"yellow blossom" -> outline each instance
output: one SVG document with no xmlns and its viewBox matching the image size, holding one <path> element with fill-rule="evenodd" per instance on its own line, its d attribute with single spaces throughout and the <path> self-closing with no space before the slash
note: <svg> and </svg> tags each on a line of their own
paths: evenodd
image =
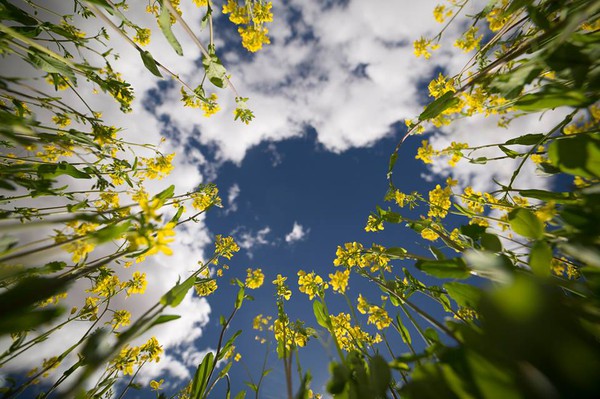
<svg viewBox="0 0 600 399">
<path fill-rule="evenodd" d="M 434 9 L 433 13 L 435 20 L 439 23 L 443 23 L 446 19 L 448 17 L 452 15 L 452 11 L 451 10 L 447 10 L 445 5 L 437 5 Z"/>
<path fill-rule="evenodd" d="M 252 22 L 257 25 L 264 23 L 271 22 L 273 21 L 273 15 L 271 11 L 272 6 L 272 2 L 268 2 L 264 3 L 258 1 L 254 3 L 252 10 Z"/>
<path fill-rule="evenodd" d="M 374 232 L 382 230 L 384 230 L 383 221 L 383 220 L 377 218 L 373 215 L 369 215 L 368 218 L 367 223 L 365 227 L 365 231 L 370 232 Z"/>
<path fill-rule="evenodd" d="M 229 17 L 230 21 L 237 25 L 250 23 L 247 11 L 246 6 L 239 6 L 236 0 L 228 0 L 226 4 L 223 5 L 222 10 L 223 14 L 230 14 Z"/>
<path fill-rule="evenodd" d="M 357 310 L 362 314 L 366 314 L 368 311 L 370 307 L 370 306 L 366 300 L 362 295 L 363 294 L 359 294 L 358 301 Z"/>
<path fill-rule="evenodd" d="M 465 52 L 469 52 L 477 48 L 480 42 L 483 37 L 483 35 L 476 36 L 478 32 L 478 28 L 474 26 L 471 26 L 468 31 L 464 33 L 462 37 L 457 40 L 454 44 L 457 47 L 461 49 Z"/>
<path fill-rule="evenodd" d="M 202 101 L 200 105 L 202 110 L 204 111 L 204 115 L 205 117 L 209 117 L 216 113 L 220 110 L 220 107 L 217 102 L 217 95 L 213 92 L 207 99 L 206 101 Z"/>
<path fill-rule="evenodd" d="M 347 288 L 350 272 L 350 268 L 343 271 L 339 271 L 339 270 L 332 274 L 329 274 L 330 284 L 333 290 L 344 294 Z"/>
<path fill-rule="evenodd" d="M 392 320 L 384 309 L 378 306 L 370 306 L 368 313 L 369 313 L 368 324 L 375 324 L 377 329 L 382 330 L 386 328 L 391 324 Z"/>
<path fill-rule="evenodd" d="M 446 186 L 443 190 L 439 184 L 437 184 L 435 189 L 429 192 L 429 196 L 430 208 L 428 213 L 428 217 L 435 217 L 444 218 L 447 214 L 451 204 L 450 198 L 452 194 L 451 186 Z"/>
<path fill-rule="evenodd" d="M 124 327 L 129 325 L 130 323 L 131 313 L 126 310 L 119 310 L 114 312 L 113 317 L 110 323 L 115 331 L 116 330 L 118 329 L 122 326 Z"/>
<path fill-rule="evenodd" d="M 421 231 L 421 237 L 427 240 L 434 241 L 438 239 L 440 237 L 439 236 L 436 232 L 429 228 L 426 228 Z"/>
<path fill-rule="evenodd" d="M 268 29 L 264 27 L 259 27 L 252 25 L 244 27 L 239 27 L 238 32 L 242 39 L 242 44 L 244 48 L 251 52 L 255 52 L 261 49 L 264 44 L 270 44 L 270 40 L 268 36 Z"/>
<path fill-rule="evenodd" d="M 126 290 L 127 296 L 134 294 L 142 294 L 145 292 L 147 284 L 146 277 L 146 273 L 142 273 L 136 270 L 133 274 L 132 279 L 126 283 L 127 291 Z"/>
<path fill-rule="evenodd" d="M 414 159 L 420 159 L 424 164 L 432 163 L 432 157 L 438 154 L 428 142 L 427 140 L 423 140 L 422 142 L 422 146 L 417 150 L 417 154 Z"/>
<path fill-rule="evenodd" d="M 438 77 L 430 82 L 428 86 L 429 95 L 437 99 L 448 92 L 456 92 L 456 88 L 454 86 L 454 80 L 447 78 L 441 73 L 439 73 Z"/>
<path fill-rule="evenodd" d="M 213 293 L 218 289 L 218 286 L 215 279 L 209 279 L 197 284 L 194 286 L 197 293 L 200 297 L 204 297 L 208 296 Z"/>
<path fill-rule="evenodd" d="M 139 28 L 141 29 L 136 29 L 136 34 L 133 39 L 133 41 L 141 46 L 145 46 L 150 43 L 151 30 L 146 28 Z"/>
<path fill-rule="evenodd" d="M 240 361 L 242 356 L 241 355 L 240 353 L 236 353 L 235 357 L 234 355 L 234 360 L 235 362 L 239 362 Z"/>
<path fill-rule="evenodd" d="M 414 54 L 417 58 L 422 56 L 426 59 L 430 59 L 431 55 L 430 51 L 433 51 L 439 48 L 439 44 L 432 44 L 432 40 L 422 37 L 413 43 L 414 49 Z"/>
<path fill-rule="evenodd" d="M 272 281 L 273 284 L 276 285 L 277 291 L 277 295 L 285 299 L 285 300 L 289 300 L 292 294 L 291 290 L 286 286 L 285 282 L 287 279 L 287 277 L 284 277 L 280 274 L 278 274 L 276 280 Z"/>
<path fill-rule="evenodd" d="M 308 295 L 311 301 L 315 296 L 320 294 L 330 286 L 326 283 L 325 283 L 321 277 L 314 272 L 307 273 L 301 270 L 297 272 L 298 278 L 299 291 Z"/>
<path fill-rule="evenodd" d="M 256 289 L 262 286 L 262 285 L 264 281 L 264 274 L 263 274 L 261 269 L 256 269 L 254 270 L 248 267 L 247 271 L 247 275 L 245 283 L 246 287 L 250 289 Z"/>
<path fill-rule="evenodd" d="M 239 246 L 235 242 L 232 237 L 223 237 L 220 235 L 215 235 L 215 252 L 220 256 L 222 256 L 228 259 L 231 259 L 234 253 L 239 251 Z"/>
<path fill-rule="evenodd" d="M 157 391 L 161 389 L 162 389 L 161 386 L 164 382 L 164 379 L 160 379 L 159 381 L 153 380 L 150 381 L 150 386 L 153 391 Z"/>
</svg>

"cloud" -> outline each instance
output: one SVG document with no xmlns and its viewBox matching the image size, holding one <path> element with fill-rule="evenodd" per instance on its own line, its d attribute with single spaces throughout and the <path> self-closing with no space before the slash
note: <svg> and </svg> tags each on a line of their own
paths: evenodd
<svg viewBox="0 0 600 399">
<path fill-rule="evenodd" d="M 243 227 L 238 229 L 238 230 L 231 233 L 236 238 L 236 242 L 239 246 L 241 248 L 246 250 L 246 253 L 249 258 L 253 258 L 253 252 L 257 247 L 272 244 L 266 237 L 271 231 L 270 227 L 267 226 L 254 233 L 250 231 L 245 231 Z"/>
<path fill-rule="evenodd" d="M 238 208 L 238 206 L 236 202 L 235 201 L 238 197 L 241 191 L 239 185 L 236 183 L 229 188 L 227 196 L 227 207 L 224 214 L 228 214 L 232 212 L 236 212 Z"/>
<path fill-rule="evenodd" d="M 285 239 L 286 243 L 291 243 L 305 239 L 306 235 L 308 234 L 310 230 L 309 229 L 305 229 L 303 226 L 296 222 L 294 222 L 292 230 L 290 233 L 286 234 Z"/>
</svg>

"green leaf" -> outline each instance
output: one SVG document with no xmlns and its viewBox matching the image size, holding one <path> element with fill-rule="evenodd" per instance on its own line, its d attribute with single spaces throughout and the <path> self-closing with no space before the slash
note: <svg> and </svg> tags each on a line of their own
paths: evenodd
<svg viewBox="0 0 600 399">
<path fill-rule="evenodd" d="M 388 256 L 391 256 L 400 258 L 404 258 L 408 252 L 407 251 L 406 249 L 399 247 L 390 247 L 385 249 L 384 254 Z"/>
<path fill-rule="evenodd" d="M 206 354 L 202 362 L 198 367 L 196 372 L 192 383 L 191 394 L 191 398 L 196 399 L 200 399 L 205 397 L 204 392 L 208 384 L 208 380 L 211 372 L 215 365 L 214 360 L 214 354 L 210 352 Z"/>
<path fill-rule="evenodd" d="M 536 217 L 534 213 L 527 209 L 523 208 L 515 208 L 508 215 L 508 220 L 512 230 L 517 233 L 525 237 L 535 239 L 541 239 L 544 234 L 544 227 L 542 222 Z"/>
<path fill-rule="evenodd" d="M 236 309 L 239 309 L 241 306 L 243 302 L 245 294 L 245 289 L 244 287 L 240 287 L 238 291 L 234 306 L 235 306 Z"/>
<path fill-rule="evenodd" d="M 381 355 L 376 355 L 370 359 L 369 364 L 369 372 L 370 386 L 372 393 L 376 395 L 376 397 L 385 397 L 385 392 L 386 392 L 391 381 L 391 371 L 389 365 Z"/>
<path fill-rule="evenodd" d="M 179 315 L 160 315 L 156 320 L 152 322 L 151 327 L 152 327 L 156 325 L 163 324 L 181 318 L 181 316 Z"/>
<path fill-rule="evenodd" d="M 83 179 L 91 179 L 91 176 L 88 174 L 79 170 L 72 165 L 64 161 L 57 164 L 43 164 L 39 165 L 37 171 L 39 176 L 45 178 L 53 178 L 57 177 L 61 175 L 66 175 L 70 176 L 74 178 Z"/>
<path fill-rule="evenodd" d="M 75 86 L 77 81 L 76 78 L 75 73 L 71 67 L 62 61 L 40 51 L 32 47 L 28 48 L 28 58 L 32 65 L 48 73 L 57 73 L 67 77 Z"/>
<path fill-rule="evenodd" d="M 204 56 L 202 61 L 207 77 L 211 83 L 220 88 L 224 88 L 227 83 L 226 76 L 227 72 L 225 68 L 222 64 L 220 60 L 215 53 L 214 48 L 210 47 L 209 50 L 209 57 Z"/>
<path fill-rule="evenodd" d="M 552 249 L 546 241 L 541 240 L 535 242 L 530 252 L 529 257 L 529 265 L 535 275 L 542 277 L 547 277 L 550 275 L 552 256 Z"/>
<path fill-rule="evenodd" d="M 170 222 L 172 223 L 176 223 L 180 220 L 182 213 L 183 215 L 184 208 L 183 206 L 179 206 L 175 215 L 171 218 Z"/>
<path fill-rule="evenodd" d="M 236 339 L 242 332 L 242 330 L 238 330 L 230 337 L 223 347 L 219 353 L 219 354 L 216 359 L 218 361 L 222 359 L 223 359 L 223 357 L 227 355 L 230 349 L 234 343 Z"/>
<path fill-rule="evenodd" d="M 535 145 L 539 143 L 544 137 L 546 135 L 542 134 L 528 134 L 521 136 L 509 140 L 504 143 L 506 145 Z"/>
<path fill-rule="evenodd" d="M 440 278 L 452 278 L 463 279 L 469 277 L 470 273 L 464 261 L 460 258 L 455 258 L 451 259 L 448 259 L 432 261 L 426 261 L 420 260 L 416 262 L 415 266 L 420 270 L 432 276 Z"/>
<path fill-rule="evenodd" d="M 9 317 L 4 317 L 0 318 L 0 334 L 18 333 L 17 332 L 32 330 L 57 318 L 63 314 L 65 309 L 61 307 L 53 308 L 30 311 L 14 314 Z"/>
<path fill-rule="evenodd" d="M 317 323 L 323 327 L 328 329 L 329 327 L 327 321 L 327 316 L 324 309 L 323 305 L 320 301 L 316 300 L 313 303 L 313 312 L 315 316 Z"/>
<path fill-rule="evenodd" d="M 483 248 L 489 251 L 494 252 L 501 252 L 503 248 L 500 240 L 497 235 L 488 233 L 483 233 L 481 236 L 481 244 Z"/>
<path fill-rule="evenodd" d="M 503 254 L 495 254 L 490 252 L 477 250 L 468 250 L 463 253 L 463 258 L 475 275 L 495 281 L 500 282 L 508 282 L 511 278 L 511 273 L 514 266 L 508 257 Z"/>
<path fill-rule="evenodd" d="M 174 193 L 175 187 L 174 185 L 170 185 L 168 188 L 155 195 L 154 198 L 161 200 L 165 200 L 169 198 L 172 198 Z"/>
<path fill-rule="evenodd" d="M 456 282 L 448 282 L 443 284 L 444 289 L 445 289 L 450 297 L 461 307 L 466 307 L 475 308 L 477 307 L 482 294 L 481 290 L 473 285 Z"/>
<path fill-rule="evenodd" d="M 161 11 L 158 19 L 158 23 L 160 28 L 168 42 L 178 55 L 183 56 L 183 52 L 181 44 L 180 44 L 172 31 L 171 23 L 170 18 L 170 13 L 166 7 L 162 3 L 162 2 L 167 0 L 162 0 L 161 2 Z"/>
<path fill-rule="evenodd" d="M 538 199 L 544 201 L 553 201 L 562 203 L 569 202 L 577 200 L 572 193 L 568 192 L 556 192 L 534 189 L 528 190 L 520 190 L 519 193 L 520 196 L 525 197 Z"/>
<path fill-rule="evenodd" d="M 503 151 L 508 157 L 513 158 L 513 159 L 519 157 L 524 155 L 520 153 L 510 149 L 502 145 L 498 145 L 499 149 Z"/>
<path fill-rule="evenodd" d="M 188 278 L 181 284 L 178 283 L 173 287 L 164 295 L 161 297 L 160 302 L 162 305 L 174 307 L 178 306 L 183 300 L 188 291 L 194 286 L 195 280 L 197 278 L 193 275 Z"/>
<path fill-rule="evenodd" d="M 551 143 L 548 149 L 548 155 L 551 163 L 562 171 L 573 175 L 591 178 L 600 178 L 600 139 L 590 135 L 580 134 L 568 138 L 558 139 Z"/>
<path fill-rule="evenodd" d="M 412 344 L 412 339 L 409 331 L 404 324 L 399 316 L 397 314 L 396 319 L 396 321 L 399 328 L 401 337 L 403 342 L 408 345 Z"/>
<path fill-rule="evenodd" d="M 526 94 L 514 103 L 514 108 L 522 111 L 533 112 L 542 111 L 548 109 L 553 109 L 561 106 L 578 107 L 582 107 L 590 104 L 591 99 L 582 92 L 577 90 L 562 89 L 557 91 L 548 91 Z"/>
<path fill-rule="evenodd" d="M 149 51 L 146 51 L 140 50 L 140 54 L 144 65 L 151 73 L 158 77 L 163 77 L 160 72 L 154 59 L 152 55 Z"/>
<path fill-rule="evenodd" d="M 38 21 L 32 17 L 26 12 L 20 8 L 12 4 L 5 0 L 0 0 L 0 20 L 9 20 L 17 22 L 23 25 L 37 25 Z"/>
<path fill-rule="evenodd" d="M 452 107 L 458 104 L 460 100 L 455 97 L 455 93 L 451 92 L 448 92 L 429 104 L 425 109 L 419 116 L 420 121 L 431 119 L 436 117 L 440 114 L 447 109 Z"/>
<path fill-rule="evenodd" d="M 350 372 L 347 367 L 343 364 L 338 364 L 333 362 L 329 364 L 330 375 L 330 379 L 327 384 L 326 388 L 328 393 L 333 394 L 333 395 L 342 393 L 350 377 Z"/>
<path fill-rule="evenodd" d="M 234 399 L 245 399 L 246 395 L 246 391 L 240 391 L 235 397 Z"/>
<path fill-rule="evenodd" d="M 130 228 L 131 224 L 128 220 L 123 223 L 117 224 L 112 224 L 92 233 L 91 235 L 97 243 L 102 243 L 110 241 L 121 238 L 123 234 Z"/>
</svg>

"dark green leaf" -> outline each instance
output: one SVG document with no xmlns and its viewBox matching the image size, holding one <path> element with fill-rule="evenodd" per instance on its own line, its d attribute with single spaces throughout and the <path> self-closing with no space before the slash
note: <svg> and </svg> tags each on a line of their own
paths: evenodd
<svg viewBox="0 0 600 399">
<path fill-rule="evenodd" d="M 483 233 L 481 236 L 481 244 L 483 248 L 491 252 L 501 252 L 502 250 L 502 245 L 500 240 L 497 235 L 488 233 Z"/>
<path fill-rule="evenodd" d="M 0 0 L 0 20 L 9 20 L 17 22 L 23 25 L 37 25 L 38 21 L 26 12 L 20 8 L 12 4 L 5 0 Z"/>
<path fill-rule="evenodd" d="M 399 328 L 401 337 L 403 342 L 408 345 L 412 344 L 412 341 L 410 333 L 408 329 L 407 329 L 399 316 L 396 316 L 396 320 L 398 327 Z"/>
<path fill-rule="evenodd" d="M 527 94 L 523 96 L 515 102 L 514 107 L 519 110 L 523 111 L 532 112 L 542 111 L 548 109 L 553 109 L 561 106 L 578 107 L 583 107 L 590 104 L 590 98 L 585 95 L 585 93 L 575 90 L 566 90 L 551 92 L 544 92 Z"/>
<path fill-rule="evenodd" d="M 553 201 L 562 203 L 575 200 L 575 198 L 572 193 L 566 192 L 556 192 L 541 190 L 533 189 L 528 190 L 520 190 L 518 195 L 525 197 L 538 199 L 544 201 Z"/>
<path fill-rule="evenodd" d="M 327 391 L 331 394 L 339 394 L 343 392 L 347 382 L 350 377 L 350 372 L 347 367 L 343 364 L 332 363 L 331 362 L 329 366 L 330 374 L 330 379 L 326 386 Z"/>
<path fill-rule="evenodd" d="M 123 234 L 129 229 L 131 224 L 128 220 L 124 222 L 119 224 L 113 224 L 105 227 L 95 232 L 91 235 L 97 243 L 102 243 L 110 241 L 121 238 Z"/>
<path fill-rule="evenodd" d="M 514 159 L 515 158 L 522 156 L 523 154 L 520 153 L 512 150 L 502 145 L 498 145 L 499 149 L 503 151 L 507 156 Z"/>
<path fill-rule="evenodd" d="M 416 262 L 415 266 L 420 270 L 435 277 L 442 278 L 452 278 L 463 279 L 469 277 L 469 270 L 461 258 L 454 258 L 452 259 L 448 259 L 433 261 L 426 261 L 420 260 Z"/>
<path fill-rule="evenodd" d="M 219 353 L 219 354 L 216 359 L 218 361 L 228 354 L 230 349 L 233 345 L 236 339 L 242 332 L 242 330 L 239 330 L 231 336 L 225 344 Z"/>
<path fill-rule="evenodd" d="M 211 373 L 214 367 L 214 354 L 210 352 L 206 354 L 202 362 L 198 367 L 196 372 L 192 383 L 191 394 L 191 398 L 196 399 L 200 399 L 206 396 L 204 392 L 208 384 L 208 380 Z"/>
<path fill-rule="evenodd" d="M 149 51 L 146 51 L 140 50 L 140 54 L 144 65 L 151 73 L 158 77 L 159 77 L 163 78 L 157 66 L 156 62 Z"/>
<path fill-rule="evenodd" d="M 544 234 L 544 227 L 541 221 L 536 217 L 534 213 L 527 209 L 523 208 L 515 208 L 508 215 L 508 220 L 512 230 L 517 233 L 527 238 L 538 239 L 542 238 Z"/>
<path fill-rule="evenodd" d="M 420 121 L 431 119 L 436 117 L 440 114 L 447 109 L 452 107 L 458 104 L 460 100 L 455 97 L 455 93 L 451 92 L 448 92 L 429 104 L 425 109 L 419 116 Z"/>
<path fill-rule="evenodd" d="M 57 164 L 42 164 L 38 166 L 38 176 L 45 178 L 53 178 L 57 177 L 61 175 L 68 175 L 74 178 L 83 179 L 89 179 L 92 177 L 86 173 L 79 170 L 72 165 L 66 162 L 62 161 Z"/>
<path fill-rule="evenodd" d="M 60 60 L 50 56 L 32 47 L 30 47 L 28 51 L 28 58 L 32 65 L 48 73 L 57 73 L 68 78 L 71 83 L 75 85 L 77 81 L 74 72 L 69 65 Z"/>
<path fill-rule="evenodd" d="M 511 139 L 505 142 L 505 145 L 535 145 L 539 143 L 544 137 L 546 135 L 542 134 L 525 134 L 527 135 L 520 136 L 516 138 Z"/>
<path fill-rule="evenodd" d="M 388 364 L 383 357 L 379 355 L 376 355 L 370 359 L 369 364 L 369 368 L 370 386 L 372 393 L 376 395 L 376 397 L 384 397 L 389 385 L 391 381 L 391 373 L 390 368 Z"/>
</svg>

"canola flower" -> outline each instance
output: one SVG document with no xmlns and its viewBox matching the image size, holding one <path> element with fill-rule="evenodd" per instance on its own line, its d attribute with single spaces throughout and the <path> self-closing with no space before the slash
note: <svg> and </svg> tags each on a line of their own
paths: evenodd
<svg viewBox="0 0 600 399">
<path fill-rule="evenodd" d="M 231 259 L 234 253 L 239 251 L 239 246 L 237 245 L 232 237 L 224 237 L 221 235 L 215 235 L 215 251 L 218 255 L 223 257 L 227 259 Z"/>
<path fill-rule="evenodd" d="M 321 295 L 329 286 L 322 278 L 314 272 L 307 273 L 302 270 L 297 272 L 298 278 L 299 291 L 309 296 L 309 300 L 311 300 L 317 295 Z"/>
<path fill-rule="evenodd" d="M 345 293 L 347 288 L 350 274 L 350 268 L 343 271 L 339 271 L 339 270 L 332 274 L 329 274 L 330 281 L 329 283 L 333 290 L 340 293 Z"/>
<path fill-rule="evenodd" d="M 254 269 L 248 268 L 247 271 L 247 276 L 245 282 L 246 287 L 250 289 L 256 289 L 262 286 L 264 281 L 264 275 L 261 269 Z"/>
<path fill-rule="evenodd" d="M 278 296 L 286 300 L 289 300 L 292 294 L 291 290 L 289 289 L 285 283 L 288 277 L 284 277 L 280 274 L 278 274 L 276 279 L 271 282 L 276 286 L 277 294 Z"/>
<path fill-rule="evenodd" d="M 414 52 L 415 57 L 422 57 L 428 60 L 431 56 L 431 51 L 437 50 L 439 48 L 439 44 L 432 44 L 432 40 L 421 37 L 421 38 L 413 42 Z"/>
</svg>

